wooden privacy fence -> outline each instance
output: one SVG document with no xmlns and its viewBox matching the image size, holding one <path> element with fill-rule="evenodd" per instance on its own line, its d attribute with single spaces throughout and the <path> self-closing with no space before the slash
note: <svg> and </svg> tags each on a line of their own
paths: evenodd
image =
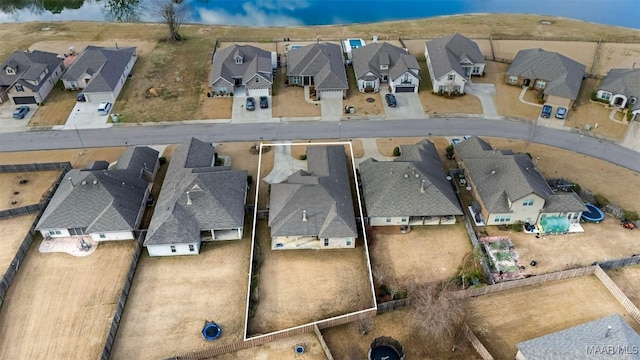
<svg viewBox="0 0 640 360">
<path fill-rule="evenodd" d="M 0 220 L 5 219 L 26 215 L 33 213 L 38 212 L 43 209 L 46 203 L 45 201 L 38 203 L 19 207 L 0 211 Z"/>
<path fill-rule="evenodd" d="M 636 323 L 640 324 L 640 311 L 636 305 L 632 303 L 624 293 L 606 273 L 600 266 L 595 266 L 595 270 L 594 274 L 600 281 L 609 291 L 620 303 L 629 313 L 636 322 Z"/>
<path fill-rule="evenodd" d="M 53 162 L 51 163 L 42 163 L 20 164 L 16 164 L 0 165 L 0 173 L 26 172 L 41 171 L 48 171 L 63 170 L 66 172 L 72 168 L 70 162 Z"/>
</svg>

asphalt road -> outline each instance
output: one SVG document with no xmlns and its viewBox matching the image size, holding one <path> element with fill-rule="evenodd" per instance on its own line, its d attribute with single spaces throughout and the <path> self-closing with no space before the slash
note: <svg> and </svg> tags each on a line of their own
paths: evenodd
<svg viewBox="0 0 640 360">
<path fill-rule="evenodd" d="M 120 126 L 104 129 L 98 129 L 55 131 L 34 131 L 18 133 L 0 133 L 0 152 L 137 145 L 167 144 L 180 142 L 192 136 L 211 142 L 240 141 L 273 141 L 307 139 L 335 139 L 436 136 L 451 136 L 474 135 L 529 140 L 536 143 L 554 146 L 602 159 L 640 173 L 640 154 L 611 142 L 572 132 L 539 126 L 535 127 L 530 123 L 474 118 L 434 118 L 424 119 L 378 121 L 364 120 L 359 121 L 325 122 L 321 121 L 247 124 L 201 124 L 142 125 Z"/>
</svg>

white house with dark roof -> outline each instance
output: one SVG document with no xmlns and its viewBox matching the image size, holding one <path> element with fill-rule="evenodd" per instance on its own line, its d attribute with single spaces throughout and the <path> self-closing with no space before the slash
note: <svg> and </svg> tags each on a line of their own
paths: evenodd
<svg viewBox="0 0 640 360">
<path fill-rule="evenodd" d="M 401 155 L 392 161 L 378 161 L 371 158 L 360 163 L 359 169 L 362 185 L 367 217 L 371 226 L 407 225 L 424 225 L 455 224 L 455 215 L 463 215 L 460 205 L 452 186 L 445 172 L 436 149 L 433 143 L 426 139 L 414 145 L 401 145 Z"/>
<path fill-rule="evenodd" d="M 130 73 L 134 65 L 137 60 L 136 47 L 122 47 L 112 48 L 93 46 L 87 46 L 80 54 L 62 77 L 63 82 L 65 89 L 72 90 L 82 90 L 87 102 L 97 103 L 102 102 L 115 102 Z"/>
<path fill-rule="evenodd" d="M 243 87 L 247 96 L 270 96 L 274 78 L 274 70 L 278 64 L 272 61 L 274 53 L 249 45 L 238 45 L 234 45 L 221 49 L 216 50 L 212 60 L 212 65 L 209 82 L 213 94 L 218 95 L 234 95 L 237 89 Z"/>
<path fill-rule="evenodd" d="M 477 44 L 473 41 L 457 33 L 425 42 L 425 57 L 434 93 L 464 93 L 466 83 L 470 81 L 472 76 L 481 76 L 483 75 L 486 62 Z"/>
<path fill-rule="evenodd" d="M 344 145 L 330 145 L 328 146 L 307 146 L 308 171 L 300 170 L 289 176 L 286 182 L 271 184 L 269 217 L 268 222 L 271 229 L 272 249 L 319 249 L 354 248 L 358 236 Z"/>
<path fill-rule="evenodd" d="M 493 225 L 522 223 L 539 224 L 556 219 L 567 224 L 567 230 L 571 223 L 577 223 L 583 211 L 588 210 L 575 192 L 554 192 L 536 168 L 527 154 L 515 154 L 509 150 L 495 150 L 483 140 L 477 137 L 472 137 L 454 146 L 456 159 L 460 168 L 465 171 L 467 184 L 471 186 L 473 197 L 480 203 L 482 217 L 486 225 Z"/>
<path fill-rule="evenodd" d="M 608 101 L 610 106 L 616 107 L 622 109 L 628 108 L 632 113 L 635 118 L 640 112 L 640 68 L 634 68 L 630 69 L 610 69 L 606 76 L 601 83 L 596 92 L 596 98 L 603 100 Z"/>
<path fill-rule="evenodd" d="M 27 52 L 15 51 L 0 65 L 0 103 L 9 100 L 15 105 L 26 104 L 41 104 L 46 98 L 64 72 L 63 65 L 63 59 L 56 54 L 42 51 L 35 50 Z"/>
<path fill-rule="evenodd" d="M 593 360 L 609 360 L 613 359 L 628 360 L 640 360 L 640 336 L 618 313 L 566 329 L 526 341 L 517 344 L 516 360 L 545 360 L 549 359 L 580 360 L 588 359 Z"/>
<path fill-rule="evenodd" d="M 578 96 L 585 73 L 585 66 L 565 56 L 555 52 L 549 52 L 539 48 L 519 50 L 506 72 L 506 82 L 511 85 L 536 89 L 542 91 L 544 100 L 549 103 L 561 106 L 571 107 Z"/>
<path fill-rule="evenodd" d="M 308 86 L 313 86 L 316 92 L 316 98 L 321 99 L 322 97 L 333 98 L 345 98 L 348 87 L 348 83 L 343 54 L 339 45 L 331 43 L 317 43 L 290 50 L 287 54 L 287 76 L 289 85 Z"/>
<path fill-rule="evenodd" d="M 419 75 L 420 67 L 415 57 L 403 49 L 385 42 L 374 43 L 361 47 L 352 50 L 352 63 L 360 92 L 378 92 L 382 83 L 388 83 L 391 93 L 402 92 L 408 92 L 417 93 L 420 79 Z"/>
<path fill-rule="evenodd" d="M 144 244 L 150 256 L 197 255 L 200 250 L 202 241 L 238 240 L 243 238 L 244 220 L 244 210 L 247 192 L 247 170 L 233 170 L 225 166 L 214 166 L 215 160 L 214 146 L 193 138 L 175 148 L 170 162 L 162 189 L 157 201 Z"/>
<path fill-rule="evenodd" d="M 60 184 L 35 227 L 45 239 L 60 237 L 89 236 L 95 241 L 104 241 L 134 239 L 146 206 L 147 198 L 158 167 L 158 152 L 148 147 L 131 147 L 121 157 L 124 163 L 112 169 L 108 169 L 108 163 L 101 161 L 94 162 L 86 169 L 71 169 Z"/>
</svg>

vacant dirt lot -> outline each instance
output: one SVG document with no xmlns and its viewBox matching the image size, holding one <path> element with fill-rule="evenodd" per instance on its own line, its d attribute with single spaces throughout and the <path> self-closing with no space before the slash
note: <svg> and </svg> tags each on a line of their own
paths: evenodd
<svg viewBox="0 0 640 360">
<path fill-rule="evenodd" d="M 23 240 L 25 236 L 28 232 L 35 219 L 36 213 L 9 219 L 0 220 L 0 231 L 3 235 L 0 244 L 0 274 L 4 274 L 5 270 L 8 268 Z"/>
<path fill-rule="evenodd" d="M 36 172 L 6 173 L 0 174 L 0 210 L 14 208 L 32 204 L 38 204 L 47 194 L 49 189 L 60 174 L 56 171 L 38 171 Z M 21 180 L 29 180 L 24 184 L 19 183 Z"/>
<path fill-rule="evenodd" d="M 108 242 L 100 244 L 98 249 L 92 255 L 85 257 L 75 257 L 60 253 L 38 253 L 39 240 L 33 243 L 10 288 L 0 313 L 0 347 L 5 358 L 14 359 L 76 358 L 89 359 L 99 358 L 106 340 L 118 297 L 121 291 L 133 255 L 134 245 L 133 241 Z"/>
<path fill-rule="evenodd" d="M 268 359 L 289 359 L 312 360 L 326 360 L 325 354 L 318 339 L 314 333 L 306 333 L 261 345 L 253 348 L 245 349 L 234 352 L 216 356 L 216 359 L 222 360 L 249 359 L 265 360 Z M 293 352 L 296 345 L 302 345 L 305 349 L 304 354 L 298 355 Z"/>
<path fill-rule="evenodd" d="M 241 340 L 244 333 L 244 325 L 250 249 L 249 231 L 245 231 L 245 239 L 238 241 L 230 241 L 215 243 L 204 243 L 199 255 L 158 258 L 152 258 L 143 250 L 112 353 L 113 359 L 155 359 L 168 357 Z M 223 332 L 221 338 L 214 343 L 208 343 L 202 338 L 201 331 L 206 320 L 215 321 L 220 324 Z"/>
<path fill-rule="evenodd" d="M 640 306 L 640 286 L 637 285 L 640 284 L 640 266 L 629 266 L 612 270 L 608 270 L 607 273 L 618 286 L 625 294 L 636 306 Z"/>
<path fill-rule="evenodd" d="M 594 275 L 551 282 L 544 284 L 508 290 L 488 295 L 480 296 L 472 299 L 470 305 L 478 324 L 474 326 L 474 332 L 489 351 L 496 359 L 513 359 L 517 351 L 515 344 L 616 313 L 621 314 L 637 332 L 640 327 Z M 483 327 L 487 331 L 479 331 L 478 327 Z"/>
<path fill-rule="evenodd" d="M 374 318 L 372 329 L 364 336 L 358 330 L 358 322 L 356 322 L 322 330 L 323 336 L 335 359 L 365 359 L 371 343 L 375 338 L 382 336 L 390 336 L 399 341 L 403 347 L 406 359 L 480 359 L 472 346 L 465 344 L 458 344 L 455 352 L 451 352 L 450 347 L 444 346 L 429 339 L 418 335 L 411 322 L 413 314 L 411 308 L 407 307 L 378 315 Z"/>
<path fill-rule="evenodd" d="M 622 228 L 619 224 L 619 220 L 608 216 L 600 224 L 582 223 L 585 233 L 574 233 L 562 235 L 550 235 L 537 238 L 532 234 L 520 232 L 499 231 L 497 227 L 491 226 L 486 228 L 490 235 L 497 235 L 506 236 L 511 239 L 520 258 L 520 263 L 526 266 L 524 273 L 534 275 L 563 270 L 575 266 L 586 266 L 596 261 L 602 261 L 628 257 L 634 254 L 640 254 L 640 243 L 637 232 Z M 529 266 L 530 261 L 535 259 L 537 263 L 536 267 Z"/>
<path fill-rule="evenodd" d="M 290 250 L 272 251 L 269 230 L 265 220 L 260 220 L 256 232 L 256 240 L 261 248 L 262 264 L 259 270 L 259 302 L 255 316 L 250 320 L 249 331 L 251 335 L 266 333 L 373 307 L 373 297 L 364 253 L 365 249 L 361 241 L 356 242 L 356 249 L 328 250 Z"/>
<path fill-rule="evenodd" d="M 403 287 L 409 284 L 442 281 L 448 280 L 456 275 L 457 269 L 466 254 L 472 251 L 471 244 L 463 222 L 452 225 L 430 226 L 414 226 L 409 234 L 400 234 L 398 226 L 380 227 L 369 227 L 368 237 L 370 244 L 370 253 L 374 274 L 384 274 L 387 279 L 383 281 L 390 286 Z"/>
</svg>

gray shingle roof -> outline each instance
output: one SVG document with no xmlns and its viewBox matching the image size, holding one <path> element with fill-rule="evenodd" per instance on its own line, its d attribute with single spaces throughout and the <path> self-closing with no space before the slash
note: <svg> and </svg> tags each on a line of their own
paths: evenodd
<svg viewBox="0 0 640 360">
<path fill-rule="evenodd" d="M 381 79 L 381 73 L 389 74 L 391 80 L 395 80 L 403 74 L 409 72 L 418 77 L 420 67 L 415 57 L 403 49 L 382 41 L 381 43 L 374 43 L 352 50 L 352 55 L 354 71 L 357 79 L 370 80 L 365 78 L 366 74 L 371 72 Z M 388 70 L 381 70 L 379 65 L 388 65 Z"/>
<path fill-rule="evenodd" d="M 402 145 L 402 156 L 397 158 L 392 162 L 379 162 L 373 159 L 368 159 L 361 163 L 359 167 L 363 188 L 363 194 L 368 216 L 373 217 L 408 216 L 432 216 L 463 215 L 456 196 L 446 175 L 436 149 L 432 142 L 424 140 L 415 145 Z"/>
<path fill-rule="evenodd" d="M 437 79 L 453 70 L 463 77 L 465 73 L 460 64 L 466 60 L 468 60 L 475 64 L 484 64 L 485 60 L 477 44 L 473 41 L 457 33 L 426 42 L 426 48 L 430 58 L 433 73 Z"/>
<path fill-rule="evenodd" d="M 127 65 L 136 52 L 136 47 L 114 48 L 110 48 L 94 46 L 87 46 L 62 77 L 63 80 L 74 81 L 81 77 L 84 73 L 92 75 L 91 79 L 84 89 L 85 92 L 111 92 L 116 88 L 125 70 Z"/>
<path fill-rule="evenodd" d="M 23 86 L 33 91 L 37 91 L 39 88 L 48 83 L 48 79 L 53 75 L 55 69 L 62 64 L 63 60 L 57 54 L 35 50 L 31 52 L 14 51 L 0 66 L 0 86 L 10 86 L 17 82 Z M 50 72 L 40 81 L 39 85 L 33 85 L 23 80 L 37 80 L 46 67 Z M 5 70 L 7 66 L 11 66 L 16 71 L 16 75 L 8 75 Z"/>
<path fill-rule="evenodd" d="M 516 76 L 531 79 L 540 79 L 546 81 L 547 85 L 543 91 L 544 94 L 562 97 L 574 100 L 578 97 L 579 92 L 585 72 L 585 66 L 565 56 L 555 52 L 549 52 L 539 48 L 520 50 L 509 67 L 506 73 L 507 76 Z"/>
<path fill-rule="evenodd" d="M 632 112 L 640 108 L 640 68 L 633 69 L 610 69 L 606 76 L 603 80 L 598 89 L 610 92 L 614 94 L 622 94 L 628 97 L 635 97 L 639 99 L 631 106 Z"/>
<path fill-rule="evenodd" d="M 285 183 L 273 184 L 271 188 L 269 222 L 272 237 L 283 236 L 316 236 L 320 238 L 334 238 L 357 237 L 357 231 L 347 167 L 347 163 L 343 145 L 333 145 L 331 146 L 309 146 L 307 150 L 308 172 L 300 171 L 291 175 Z M 307 221 L 303 221 L 303 211 L 306 211 Z"/>
<path fill-rule="evenodd" d="M 90 233 L 116 231 L 131 231 L 136 229 L 136 220 L 141 207 L 145 205 L 145 195 L 148 183 L 140 178 L 140 168 L 136 171 L 132 166 L 127 169 L 105 170 L 73 169 L 68 172 L 56 191 L 35 229 L 86 228 L 85 232 Z"/>
<path fill-rule="evenodd" d="M 640 337 L 619 314 L 615 314 L 563 330 L 517 344 L 517 348 L 527 360 L 556 359 L 560 360 L 611 359 L 623 359 L 636 360 L 640 359 L 640 352 L 632 350 L 640 348 Z M 607 349 L 626 349 L 630 350 L 614 354 L 608 353 Z M 602 351 L 590 354 L 586 350 L 595 346 Z"/>
<path fill-rule="evenodd" d="M 217 50 L 214 56 L 210 76 L 210 85 L 220 78 L 227 81 L 230 85 L 234 84 L 235 78 L 241 78 L 245 83 L 254 76 L 257 75 L 263 78 L 269 83 L 273 83 L 272 72 L 271 53 L 265 50 L 249 45 L 237 45 L 233 45 L 222 49 Z M 237 64 L 235 60 L 236 56 L 242 57 L 242 63 Z"/>
<path fill-rule="evenodd" d="M 142 169 L 153 171 L 158 158 L 159 152 L 149 147 L 143 146 L 138 146 L 134 147 L 130 147 L 120 156 L 114 169 L 119 169 L 124 170 L 129 169 L 138 172 Z"/>
<path fill-rule="evenodd" d="M 213 146 L 193 138 L 175 149 L 161 190 L 145 241 L 145 245 L 192 243 L 200 241 L 200 232 L 204 230 L 216 230 L 240 228 L 244 226 L 244 210 L 247 180 L 247 170 L 231 170 L 227 167 L 212 167 L 214 150 Z"/>
<path fill-rule="evenodd" d="M 316 90 L 344 90 L 348 89 L 348 84 L 342 51 L 339 45 L 328 43 L 317 43 L 294 49 L 288 52 L 287 57 L 287 76 L 313 76 Z"/>
<path fill-rule="evenodd" d="M 476 187 L 479 196 L 490 213 L 505 213 L 510 212 L 509 203 L 528 195 L 534 193 L 546 200 L 543 212 L 560 212 L 583 211 L 587 209 L 575 193 L 554 193 L 540 173 L 535 168 L 528 154 L 514 154 L 510 151 L 493 150 L 489 144 L 475 136 L 455 145 L 456 154 L 462 159 L 472 181 Z"/>
</svg>

